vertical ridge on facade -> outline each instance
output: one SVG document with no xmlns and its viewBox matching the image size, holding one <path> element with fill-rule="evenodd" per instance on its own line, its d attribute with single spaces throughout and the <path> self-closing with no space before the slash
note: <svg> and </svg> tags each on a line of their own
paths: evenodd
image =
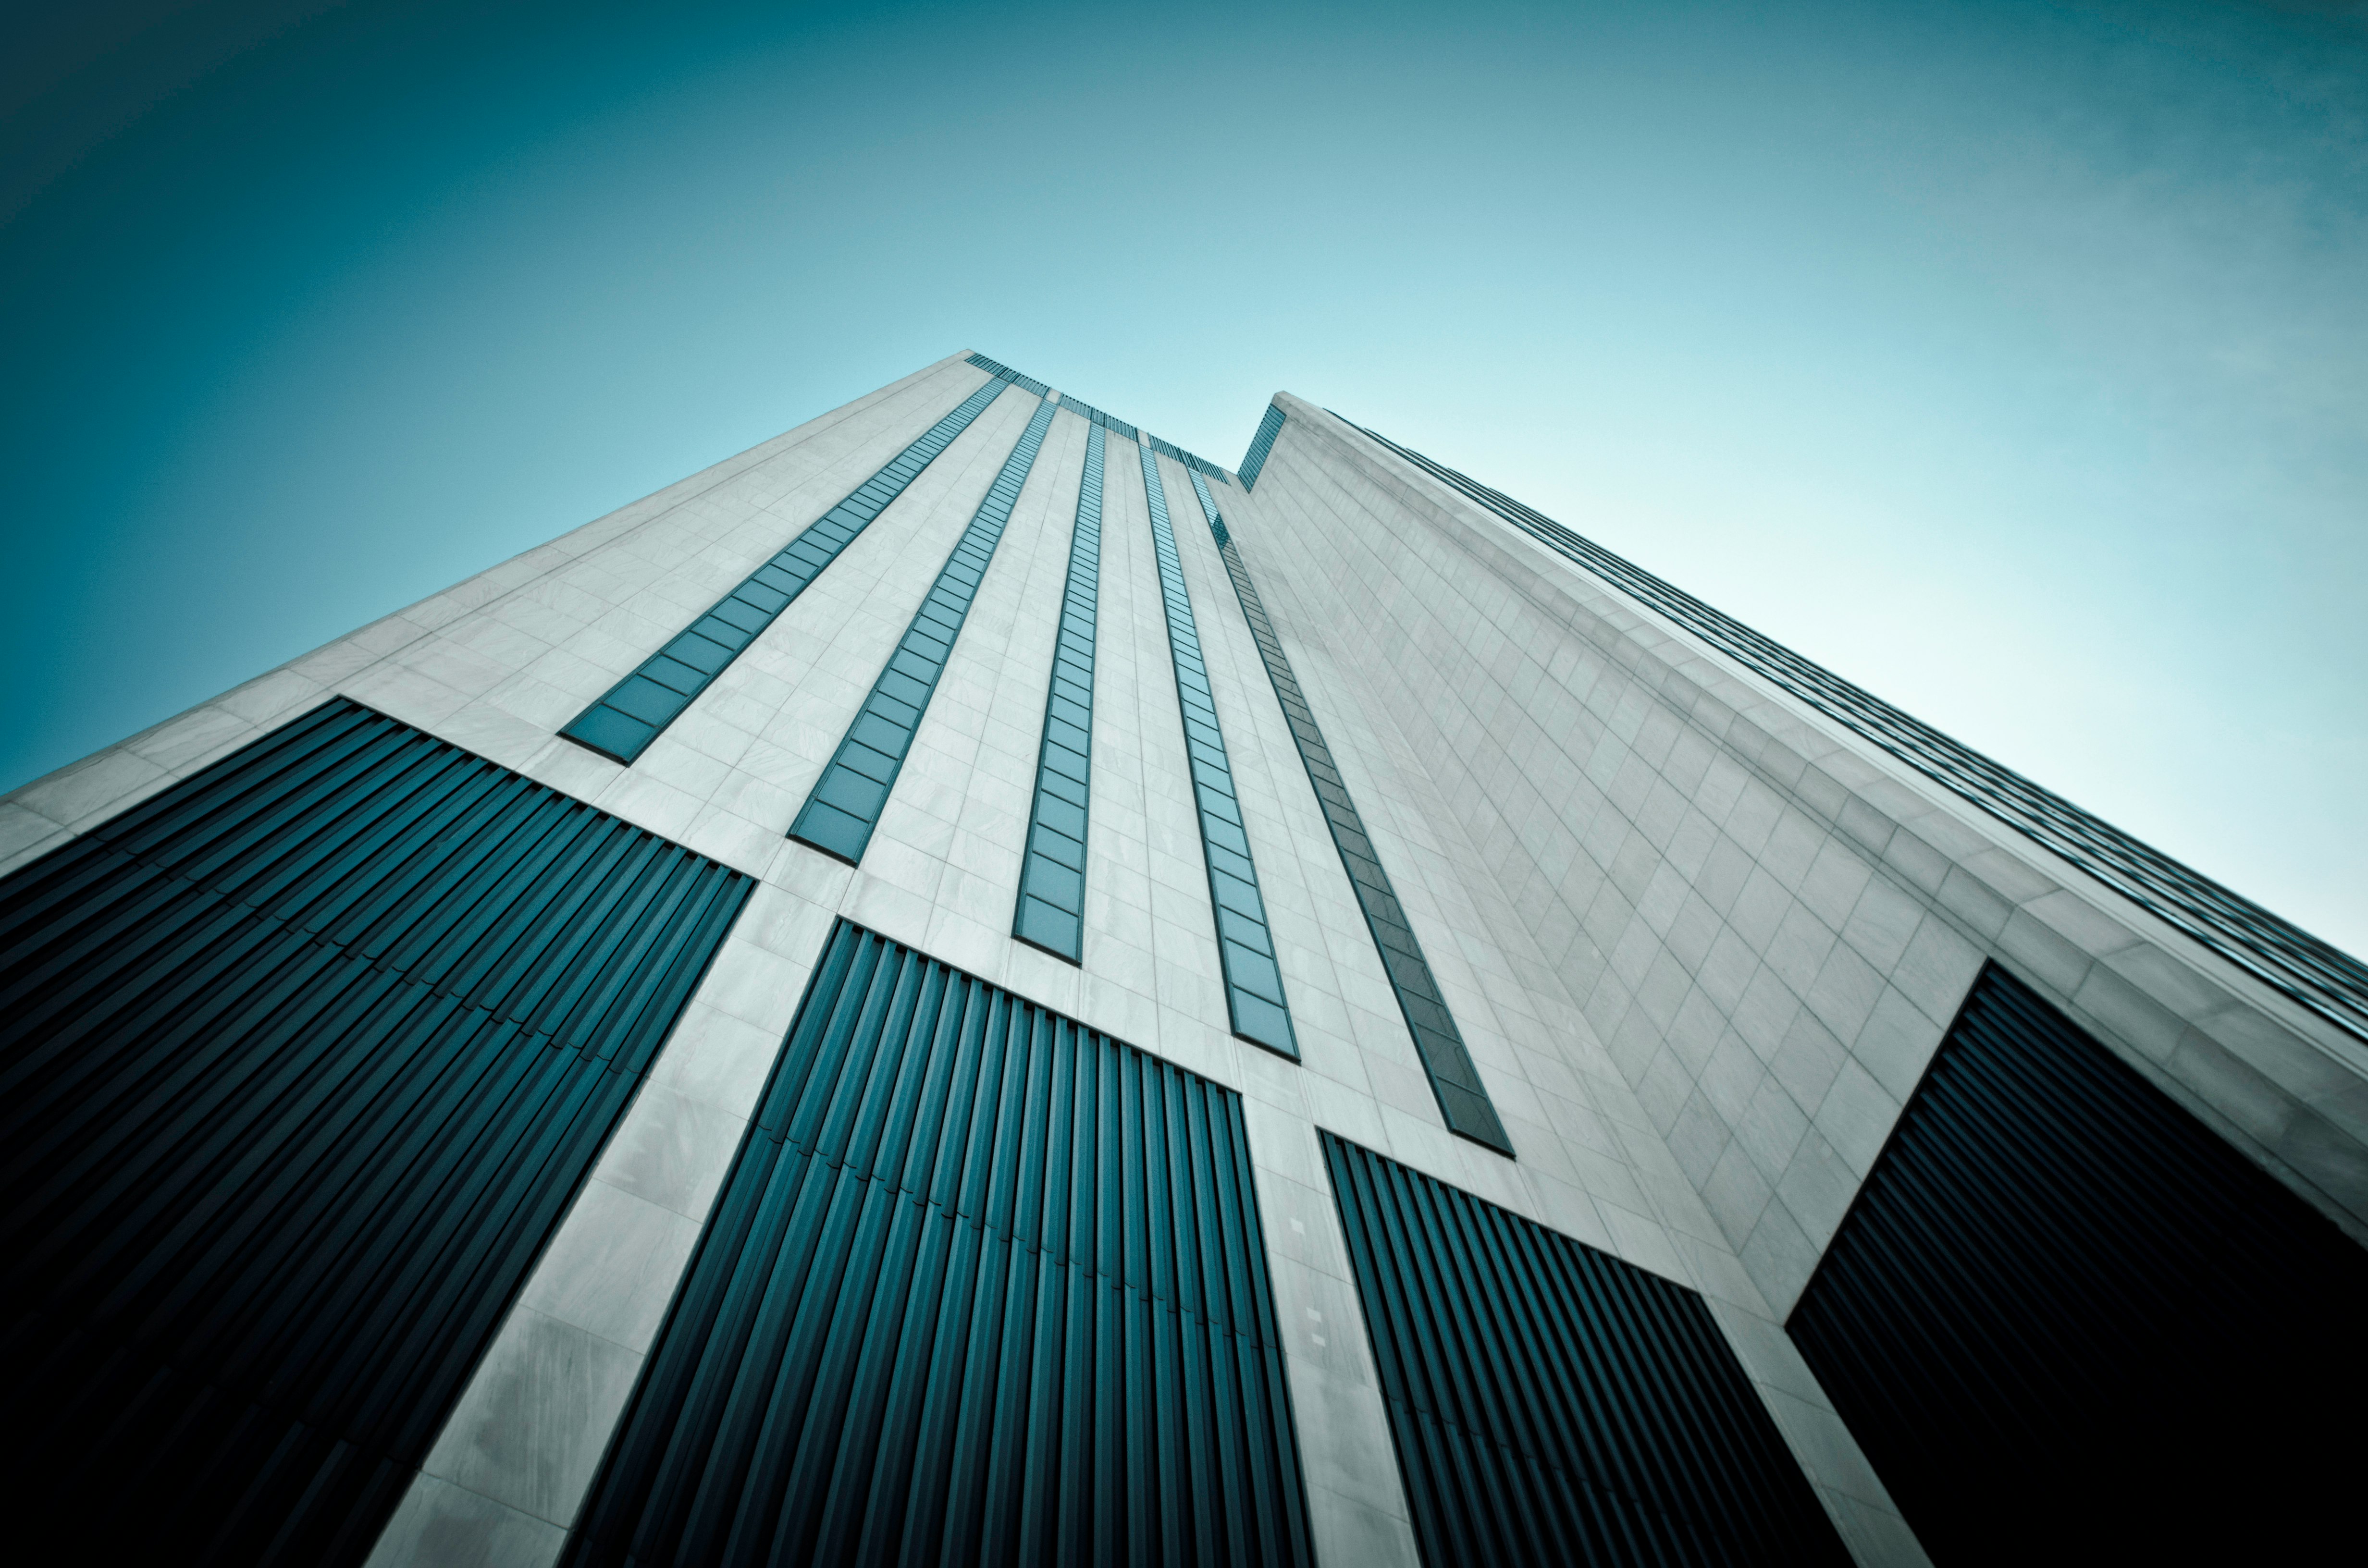
<svg viewBox="0 0 2368 1568">
<path fill-rule="evenodd" d="M 1002 1565 L 1075 1562 L 1312 1563 L 1312 1544 L 1240 1105 L 1232 1093 L 844 921 L 834 930 L 571 1544 L 569 1564 L 900 1562 Z"/>
<path fill-rule="evenodd" d="M 1515 1152 L 1419 944 L 1292 671 L 1247 570 L 1210 492 L 1194 474 L 1195 491 L 1302 759 L 1448 1129 L 1510 1158 Z"/>
<path fill-rule="evenodd" d="M 1014 914 L 1013 935 L 1074 963 L 1081 961 L 1087 829 L 1106 431 L 1090 420 L 1038 757 L 1037 774 Z"/>
<path fill-rule="evenodd" d="M 1421 1551 L 1429 1568 L 1479 1562 L 1848 1563 L 1850 1557 L 1740 1365 L 1696 1293 L 1327 1132 L 1321 1135 Z"/>
<path fill-rule="evenodd" d="M 1285 424 L 1285 412 L 1279 404 L 1269 403 L 1237 471 L 1245 492 L 1250 492 Z"/>
<path fill-rule="evenodd" d="M 1163 607 L 1191 774 L 1194 797 L 1233 1029 L 1247 1040 L 1296 1060 L 1298 1052 L 1276 956 L 1178 555 L 1156 460 L 1148 448 L 1138 447 L 1156 551 Z"/>
<path fill-rule="evenodd" d="M 564 728 L 562 734 L 611 759 L 630 765 L 940 454 L 1002 392 L 1000 379 L 980 388 L 749 576 L 742 584 Z"/>
<path fill-rule="evenodd" d="M 751 887 L 743 876 L 359 705 L 336 699 L 0 881 L 0 1339 L 11 1351 L 3 1465 L 28 1500 L 65 1519 L 92 1561 L 313 1564 L 359 1562 L 714 953 Z"/>
<path fill-rule="evenodd" d="M 788 835 L 853 864 L 860 862 L 1019 495 L 1049 426 L 1054 404 L 1041 399 L 1038 407 L 939 573 L 791 827 Z"/>
<path fill-rule="evenodd" d="M 2351 1528 L 2357 1450 L 2329 1438 L 2312 1414 L 2354 1411 L 2368 1390 L 2357 1340 L 2368 1300 L 2368 1254 L 1996 964 L 1980 978 L 1787 1326 L 1938 1562 L 1994 1562 L 2044 1536 L 2064 1553 L 2165 1560 L 2305 1560 Z"/>
</svg>

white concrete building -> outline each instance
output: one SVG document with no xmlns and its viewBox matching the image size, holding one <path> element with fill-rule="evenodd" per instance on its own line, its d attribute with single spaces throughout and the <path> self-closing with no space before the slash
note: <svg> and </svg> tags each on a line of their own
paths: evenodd
<svg viewBox="0 0 2368 1568">
<path fill-rule="evenodd" d="M 2362 1391 L 2350 1329 L 2368 1272 L 2368 970 L 1485 486 L 1284 393 L 1235 474 L 975 355 L 955 355 L 17 791 L 0 804 L 12 1320 L 26 1364 L 20 1470 L 128 1550 L 246 1562 L 1260 1561 L 1985 1561 L 2015 1543 L 2272 1542 L 2328 1526 L 2299 1405 Z"/>
</svg>

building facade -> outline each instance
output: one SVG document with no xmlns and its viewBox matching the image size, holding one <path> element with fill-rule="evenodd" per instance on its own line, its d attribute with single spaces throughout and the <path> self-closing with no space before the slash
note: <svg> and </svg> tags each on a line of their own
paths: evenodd
<svg viewBox="0 0 2368 1568">
<path fill-rule="evenodd" d="M 5 1163 L 10 1485 L 97 1556 L 380 1565 L 808 1562 L 1969 1562 L 2049 1551 L 2275 1552 L 2339 1525 L 2353 1447 L 2323 1432 L 2363 1393 L 2354 1325 L 2368 1292 L 2368 970 L 1478 481 L 1285 393 L 1231 472 L 981 356 L 959 354 L 278 669 L 0 801 L 0 1163 Z"/>
</svg>

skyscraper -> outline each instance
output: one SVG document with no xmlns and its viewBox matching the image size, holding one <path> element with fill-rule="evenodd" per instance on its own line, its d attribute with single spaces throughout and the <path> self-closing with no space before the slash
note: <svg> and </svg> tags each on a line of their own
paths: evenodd
<svg viewBox="0 0 2368 1568">
<path fill-rule="evenodd" d="M 1967 1562 L 2070 1550 L 2276 1551 L 2339 1517 L 2352 1449 L 2324 1432 L 2362 1392 L 2355 1326 L 2368 1290 L 2368 972 L 2356 961 L 1483 483 L 1322 408 L 1280 394 L 1232 472 L 981 356 L 957 355 L 319 650 L 0 801 L 0 1119 L 11 1486 L 85 1556 L 233 1562 L 432 1563 Z"/>
</svg>

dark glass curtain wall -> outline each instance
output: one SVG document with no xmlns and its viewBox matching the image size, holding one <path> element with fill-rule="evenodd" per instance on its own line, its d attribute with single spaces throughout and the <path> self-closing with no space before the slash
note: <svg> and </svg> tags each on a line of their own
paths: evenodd
<svg viewBox="0 0 2368 1568">
<path fill-rule="evenodd" d="M 2351 1427 L 2368 1392 L 2361 1329 L 2368 1317 L 2368 1253 L 2008 973 L 1993 965 L 1980 978 L 1787 1326 L 1934 1560 L 1948 1565 L 2019 1561 L 2311 1562 L 2354 1554 L 2361 1446 Z"/>
<path fill-rule="evenodd" d="M 1842 1541 L 1699 1294 L 1326 1132 L 1322 1134 L 1420 1549 L 1429 1568 L 1521 1564 L 1848 1564 Z"/>
<path fill-rule="evenodd" d="M 1235 1095 L 844 922 L 833 935 L 572 1543 L 571 1563 L 1308 1564 L 1313 1553 L 1240 1108 Z"/>
<path fill-rule="evenodd" d="M 320 1563 L 359 1562 L 739 909 L 750 884 L 724 868 L 365 708 L 334 700 L 0 881 L 0 1470 L 20 1525 L 35 1519 L 89 1563 Z"/>
</svg>

